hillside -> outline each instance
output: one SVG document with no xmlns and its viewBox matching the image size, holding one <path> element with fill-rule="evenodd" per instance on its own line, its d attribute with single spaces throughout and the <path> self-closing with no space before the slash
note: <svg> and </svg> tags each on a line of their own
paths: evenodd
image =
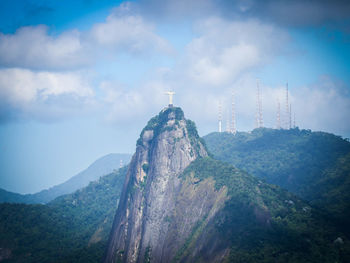
<svg viewBox="0 0 350 263">
<path fill-rule="evenodd" d="M 297 129 L 287 130 L 257 129 L 249 133 L 240 132 L 235 135 L 228 133 L 212 133 L 204 137 L 208 148 L 215 158 L 231 164 L 269 182 L 280 186 L 296 194 L 302 198 L 308 200 L 313 204 L 327 211 L 331 221 L 335 221 L 350 237 L 349 201 L 350 185 L 350 142 L 338 136 L 328 133 Z"/>
<path fill-rule="evenodd" d="M 203 142 L 199 137 L 193 122 L 186 120 L 180 108 L 166 108 L 148 122 L 143 130 L 137 143 L 137 148 L 130 165 L 110 236 L 104 262 L 322 262 L 347 262 L 350 258 L 349 242 L 345 235 L 336 229 L 325 214 L 294 195 L 276 186 L 265 183 L 257 178 L 230 165 L 209 157 Z"/>
<path fill-rule="evenodd" d="M 295 129 L 289 130 L 256 129 L 249 133 L 240 132 L 235 135 L 228 133 L 212 133 L 204 137 L 210 152 L 218 159 L 229 163 L 271 183 L 276 184 L 308 200 L 312 200 L 319 190 L 316 184 L 321 178 L 324 171 L 335 166 L 339 158 L 343 157 L 350 152 L 350 143 L 338 136 L 326 133 Z"/>
<path fill-rule="evenodd" d="M 196 232 L 190 235 L 185 247 L 181 252 L 185 257 L 187 262 L 191 262 L 188 257 L 197 248 L 199 243 L 204 241 L 199 254 L 200 258 L 199 262 L 210 262 L 208 253 L 212 253 L 213 243 L 218 248 L 225 246 L 229 248 L 225 258 L 229 262 L 347 262 L 350 258 L 350 244 L 344 235 L 328 222 L 327 217 L 319 210 L 311 206 L 294 195 L 278 187 L 264 183 L 256 178 L 220 161 L 209 158 L 202 158 L 196 160 L 187 168 L 182 176 L 186 181 L 190 181 L 194 188 L 213 178 L 216 191 L 227 187 L 227 200 L 224 206 L 214 218 L 208 222 L 204 219 Z M 340 236 L 346 245 L 338 246 L 333 241 Z M 217 235 L 215 243 L 212 235 Z"/>
<path fill-rule="evenodd" d="M 0 204 L 0 249 L 0 260 L 2 252 L 11 258 L 5 262 L 98 262 L 102 257 L 109 232 L 112 226 L 112 221 L 119 198 L 127 168 L 126 166 L 118 171 L 102 177 L 97 181 L 91 183 L 86 187 L 71 194 L 60 197 L 46 205 L 4 204 Z"/>
<path fill-rule="evenodd" d="M 59 196 L 67 194 L 72 193 L 77 190 L 88 185 L 92 181 L 98 180 L 99 177 L 110 173 L 114 170 L 119 168 L 121 159 L 125 165 L 126 164 L 129 163 L 131 156 L 128 154 L 109 154 L 100 158 L 93 163 L 86 169 L 71 178 L 63 183 L 41 191 L 37 193 L 33 194 L 29 194 L 23 195 L 6 191 L 0 188 L 0 203 L 8 202 L 9 203 L 43 204 L 49 202 Z"/>
</svg>

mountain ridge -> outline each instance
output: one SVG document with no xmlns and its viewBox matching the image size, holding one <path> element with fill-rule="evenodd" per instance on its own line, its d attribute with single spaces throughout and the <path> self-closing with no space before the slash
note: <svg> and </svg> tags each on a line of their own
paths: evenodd
<svg viewBox="0 0 350 263">
<path fill-rule="evenodd" d="M 0 188 L 0 203 L 8 202 L 9 203 L 17 203 L 34 204 L 41 203 L 39 204 L 47 203 L 59 196 L 71 193 L 83 187 L 87 186 L 89 182 L 97 180 L 99 177 L 107 174 L 120 167 L 120 160 L 123 160 L 123 163 L 126 164 L 130 161 L 131 155 L 127 154 L 112 153 L 106 155 L 99 158 L 91 164 L 85 169 L 62 183 L 49 188 L 38 192 L 33 194 L 20 194 L 4 190 Z"/>
</svg>

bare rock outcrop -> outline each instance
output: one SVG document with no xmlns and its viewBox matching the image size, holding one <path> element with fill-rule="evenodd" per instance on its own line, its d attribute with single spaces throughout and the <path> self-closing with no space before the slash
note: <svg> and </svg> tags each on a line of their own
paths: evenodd
<svg viewBox="0 0 350 263">
<path fill-rule="evenodd" d="M 104 262 L 155 262 L 170 262 L 182 258 L 192 258 L 201 247 L 198 243 L 192 255 L 180 255 L 186 246 L 189 246 L 188 239 L 190 235 L 192 240 L 201 240 L 200 234 L 216 213 L 223 205 L 226 199 L 227 192 L 225 187 L 219 190 L 215 190 L 214 181 L 209 179 L 198 183 L 194 178 L 181 178 L 181 174 L 188 165 L 197 158 L 206 157 L 207 152 L 197 133 L 194 123 L 185 119 L 182 109 L 170 107 L 161 111 L 159 115 L 150 120 L 142 132 L 137 144 L 136 152 L 132 158 L 126 178 L 123 191 L 114 221 Z"/>
</svg>

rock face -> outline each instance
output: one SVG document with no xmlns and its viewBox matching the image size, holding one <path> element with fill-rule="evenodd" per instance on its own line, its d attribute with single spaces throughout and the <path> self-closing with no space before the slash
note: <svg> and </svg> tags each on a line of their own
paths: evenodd
<svg viewBox="0 0 350 263">
<path fill-rule="evenodd" d="M 194 178 L 182 179 L 181 175 L 185 168 L 198 157 L 207 157 L 207 152 L 200 140 L 193 122 L 185 119 L 181 109 L 170 107 L 161 111 L 159 115 L 151 119 L 143 130 L 137 144 L 136 152 L 133 157 L 126 177 L 122 195 L 115 217 L 105 257 L 103 262 L 170 262 L 179 260 L 179 251 L 185 247 L 189 235 L 196 235 L 196 229 L 204 227 L 223 205 L 226 199 L 226 189 L 215 190 L 213 180 L 206 180 L 202 182 L 195 182 Z M 186 255 L 188 262 L 196 254 L 195 250 L 193 255 Z M 196 249 L 200 251 L 200 246 L 196 245 Z"/>
</svg>

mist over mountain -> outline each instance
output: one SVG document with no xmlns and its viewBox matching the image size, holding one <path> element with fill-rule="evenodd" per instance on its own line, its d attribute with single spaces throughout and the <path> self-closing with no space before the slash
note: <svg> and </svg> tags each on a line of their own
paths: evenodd
<svg viewBox="0 0 350 263">
<path fill-rule="evenodd" d="M 71 193 L 81 188 L 87 186 L 91 182 L 97 180 L 101 176 L 111 173 L 114 169 L 119 169 L 121 160 L 123 165 L 128 164 L 132 155 L 126 154 L 113 153 L 104 156 L 98 159 L 93 163 L 86 169 L 69 179 L 63 183 L 41 191 L 37 193 L 33 194 L 27 194 L 25 195 L 9 192 L 3 189 L 0 189 L 0 202 L 33 204 L 38 203 L 42 204 L 47 203 L 59 196 Z"/>
</svg>

